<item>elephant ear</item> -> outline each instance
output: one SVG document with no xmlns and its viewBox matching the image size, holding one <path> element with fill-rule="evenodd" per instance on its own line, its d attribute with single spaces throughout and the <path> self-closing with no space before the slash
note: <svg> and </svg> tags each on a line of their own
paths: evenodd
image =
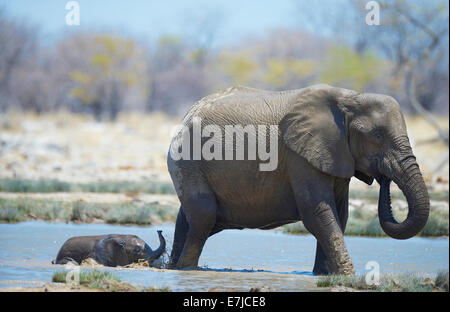
<svg viewBox="0 0 450 312">
<path fill-rule="evenodd" d="M 349 147 L 346 130 L 345 119 L 345 114 L 338 104 L 338 96 L 337 91 L 333 88 L 314 88 L 301 95 L 292 102 L 289 110 L 280 123 L 281 133 L 284 143 L 293 151 L 304 158 L 313 166 L 323 172 L 330 175 L 343 178 L 351 178 L 354 174 L 354 160 Z"/>
<path fill-rule="evenodd" d="M 97 262 L 106 266 L 118 266 L 116 265 L 123 266 L 129 264 L 127 255 L 124 244 L 119 238 L 112 236 L 107 236 L 99 241 L 95 247 L 95 259 Z"/>
</svg>

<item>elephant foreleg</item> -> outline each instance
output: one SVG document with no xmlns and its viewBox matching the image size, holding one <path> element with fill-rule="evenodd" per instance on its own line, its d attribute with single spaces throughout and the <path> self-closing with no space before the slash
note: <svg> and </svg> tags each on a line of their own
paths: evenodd
<svg viewBox="0 0 450 312">
<path fill-rule="evenodd" d="M 317 206 L 312 208 L 308 213 L 305 213 L 305 219 L 304 223 L 306 228 L 315 236 L 319 244 L 326 259 L 325 262 L 330 274 L 331 273 L 340 274 L 354 274 L 354 270 L 353 265 L 346 248 L 342 232 L 333 212 L 332 204 L 324 202 L 320 202 Z"/>
<path fill-rule="evenodd" d="M 338 179 L 335 184 L 334 194 L 336 205 L 336 211 L 334 214 L 337 221 L 341 229 L 342 233 L 344 233 L 348 217 L 348 209 L 349 187 L 349 179 Z M 318 241 L 317 243 L 316 250 L 315 262 L 313 272 L 316 275 L 325 275 L 330 274 L 330 270 L 327 265 L 327 259 L 324 251 Z"/>
<path fill-rule="evenodd" d="M 316 275 L 327 275 L 331 272 L 327 265 L 327 259 L 323 249 L 322 248 L 318 241 L 317 240 L 316 246 L 316 250 L 315 261 L 313 269 L 313 274 Z"/>
<path fill-rule="evenodd" d="M 291 181 L 298 209 L 303 217 L 303 222 L 305 226 L 316 238 L 320 247 L 318 255 L 320 267 L 330 273 L 343 274 L 354 274 L 353 264 L 350 258 L 346 248 L 340 224 L 334 195 L 335 183 L 335 178 L 328 176 L 313 168 L 307 167 L 292 166 L 289 168 Z M 310 179 L 303 179 L 306 174 Z"/>
</svg>

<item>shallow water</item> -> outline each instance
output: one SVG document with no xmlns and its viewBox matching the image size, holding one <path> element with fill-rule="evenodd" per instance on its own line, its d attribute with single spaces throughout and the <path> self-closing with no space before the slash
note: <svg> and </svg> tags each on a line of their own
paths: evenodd
<svg viewBox="0 0 450 312">
<path fill-rule="evenodd" d="M 278 291 L 307 291 L 313 289 L 316 281 L 311 272 L 314 261 L 316 241 L 311 235 L 301 236 L 287 235 L 277 231 L 247 230 L 227 230 L 212 236 L 206 243 L 198 264 L 206 270 L 185 271 L 144 268 L 140 269 L 108 268 L 123 280 L 142 286 L 168 286 L 174 291 L 206 291 L 211 288 L 224 288 L 228 287 L 238 290 L 248 290 L 252 287 L 260 287 L 265 286 Z M 174 231 L 174 225 L 169 225 L 146 227 L 99 224 L 80 224 L 50 223 L 39 221 L 32 221 L 15 224 L 0 224 L 0 287 L 31 286 L 26 281 L 50 281 L 54 272 L 65 269 L 64 266 L 51 264 L 61 246 L 69 237 L 83 235 L 116 234 L 135 234 L 142 238 L 154 249 L 159 245 L 156 229 L 162 229 L 170 250 Z M 406 272 L 415 272 L 431 275 L 449 267 L 449 238 L 436 238 L 432 239 L 416 237 L 408 240 L 396 240 L 388 238 L 345 237 L 346 243 L 357 273 L 364 274 L 367 261 L 378 261 L 381 273 Z"/>
</svg>

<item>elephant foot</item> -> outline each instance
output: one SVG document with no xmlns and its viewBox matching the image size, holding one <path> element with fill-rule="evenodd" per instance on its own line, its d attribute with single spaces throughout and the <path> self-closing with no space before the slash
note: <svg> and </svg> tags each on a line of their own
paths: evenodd
<svg viewBox="0 0 450 312">
<path fill-rule="evenodd" d="M 334 234 L 331 238 L 331 245 L 333 251 L 332 256 L 329 261 L 327 261 L 328 266 L 330 269 L 331 273 L 335 274 L 344 275 L 354 275 L 355 273 L 354 267 L 349 255 L 346 249 L 344 239 L 343 241 L 342 235 Z"/>
<path fill-rule="evenodd" d="M 198 259 L 193 259 L 182 258 L 184 259 L 180 259 L 176 266 L 176 269 L 185 270 L 194 270 L 198 269 Z"/>
<path fill-rule="evenodd" d="M 198 265 L 187 264 L 179 263 L 169 263 L 167 267 L 167 269 L 178 270 L 196 270 L 198 269 Z"/>
<path fill-rule="evenodd" d="M 188 261 L 182 261 L 182 259 L 179 260 L 177 264 L 173 264 L 169 267 L 172 269 L 177 270 L 197 270 L 199 269 L 198 265 L 198 261 L 192 261 L 194 262 Z"/>
<path fill-rule="evenodd" d="M 171 262 L 169 262 L 168 266 L 167 264 L 167 269 L 176 269 L 176 264 Z"/>
<path fill-rule="evenodd" d="M 329 269 L 329 268 L 326 264 L 320 265 L 315 265 L 313 269 L 313 274 L 316 276 L 335 274 L 342 275 L 354 275 L 355 273 L 352 261 L 349 259 L 350 260 L 345 263 L 338 265 L 340 266 L 335 266 L 334 270 Z"/>
<path fill-rule="evenodd" d="M 342 275 L 347 275 L 351 276 L 355 275 L 355 273 L 354 269 L 353 264 L 350 259 L 349 263 L 346 263 L 340 267 L 338 269 L 335 274 Z"/>
</svg>

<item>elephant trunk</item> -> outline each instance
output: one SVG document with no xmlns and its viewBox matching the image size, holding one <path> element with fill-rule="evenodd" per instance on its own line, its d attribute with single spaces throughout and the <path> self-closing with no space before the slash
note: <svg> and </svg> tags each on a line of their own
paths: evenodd
<svg viewBox="0 0 450 312">
<path fill-rule="evenodd" d="M 408 214 L 406 219 L 402 223 L 397 222 L 393 216 L 390 197 L 390 179 L 386 177 L 380 178 L 380 190 L 378 208 L 379 221 L 384 232 L 392 238 L 401 239 L 407 239 L 412 237 L 419 233 L 423 228 L 428 218 L 430 206 L 428 192 L 415 158 L 412 153 L 404 157 L 402 161 L 398 163 L 397 170 L 392 177 L 394 181 L 402 191 L 407 200 L 408 206 Z"/>
<path fill-rule="evenodd" d="M 166 242 L 163 236 L 162 235 L 162 231 L 160 230 L 158 230 L 159 242 L 160 240 L 160 246 L 155 250 L 151 253 L 149 260 L 155 260 L 159 258 L 165 251 L 166 247 Z"/>
</svg>

